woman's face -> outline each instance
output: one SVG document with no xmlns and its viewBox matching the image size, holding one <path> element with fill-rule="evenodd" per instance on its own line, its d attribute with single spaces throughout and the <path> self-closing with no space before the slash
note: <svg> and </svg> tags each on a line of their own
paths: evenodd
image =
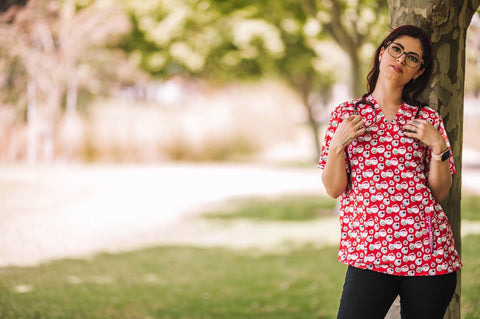
<svg viewBox="0 0 480 319">
<path fill-rule="evenodd" d="M 383 47 L 380 52 L 379 58 L 380 62 L 380 75 L 379 79 L 384 78 L 397 82 L 398 85 L 404 85 L 410 81 L 410 80 L 418 78 L 424 71 L 422 64 L 418 64 L 415 68 L 411 66 L 416 57 L 420 60 L 422 59 L 423 51 L 420 40 L 406 35 L 403 35 L 393 40 L 394 47 L 389 49 L 392 44 L 387 47 Z M 394 57 L 389 53 L 394 53 L 394 55 L 398 55 L 403 48 L 403 54 L 398 57 Z M 407 59 L 413 60 L 407 63 Z"/>
</svg>

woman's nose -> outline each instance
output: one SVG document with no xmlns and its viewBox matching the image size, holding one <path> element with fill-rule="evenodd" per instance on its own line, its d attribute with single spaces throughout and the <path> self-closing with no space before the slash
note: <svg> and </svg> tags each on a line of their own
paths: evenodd
<svg viewBox="0 0 480 319">
<path fill-rule="evenodd" d="M 399 63 L 405 64 L 406 62 L 406 55 L 407 54 L 403 53 L 398 57 L 397 56 L 397 61 L 401 62 Z"/>
</svg>

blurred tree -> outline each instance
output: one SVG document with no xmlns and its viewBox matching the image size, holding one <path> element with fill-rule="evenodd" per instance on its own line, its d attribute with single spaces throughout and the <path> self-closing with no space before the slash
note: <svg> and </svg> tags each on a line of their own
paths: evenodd
<svg viewBox="0 0 480 319">
<path fill-rule="evenodd" d="M 448 197 L 443 203 L 453 230 L 457 247 L 461 247 L 460 225 L 461 217 L 460 210 L 462 154 L 463 126 L 463 110 L 465 71 L 465 50 L 467 31 L 473 16 L 480 5 L 480 0 L 451 1 L 447 0 L 389 0 L 390 23 L 394 27 L 404 24 L 415 24 L 430 32 L 435 53 L 434 58 L 434 71 L 432 83 L 423 98 L 423 102 L 438 110 L 444 120 L 446 130 L 448 134 L 455 159 L 457 173 L 454 177 L 453 184 Z M 461 284 L 459 271 L 457 288 L 445 318 L 460 318 L 460 290 Z"/>
<path fill-rule="evenodd" d="M 342 80 L 342 76 L 336 73 L 335 67 L 338 61 L 335 57 L 339 50 L 329 51 L 325 37 L 318 22 L 310 16 L 298 2 L 288 0 L 279 2 L 263 1 L 258 1 L 253 5 L 247 5 L 243 7 L 220 0 L 213 0 L 211 5 L 220 12 L 222 19 L 223 31 L 227 40 L 221 50 L 215 50 L 214 54 L 207 60 L 217 78 L 233 77 L 242 78 L 272 76 L 278 77 L 284 81 L 298 93 L 304 107 L 308 125 L 311 129 L 313 140 L 315 144 L 315 159 L 319 156 L 320 149 L 318 113 L 325 112 L 324 108 L 330 100 L 333 86 L 337 81 Z"/>
<path fill-rule="evenodd" d="M 21 111 L 23 107 L 22 102 L 26 103 L 26 118 L 28 129 L 27 157 L 30 162 L 36 162 L 39 149 L 42 149 L 43 157 L 47 159 L 52 158 L 54 150 L 54 131 L 58 130 L 64 103 L 66 111 L 65 130 L 68 132 L 75 121 L 78 92 L 79 88 L 97 92 L 108 88 L 107 83 L 112 84 L 112 78 L 117 81 L 126 64 L 126 58 L 120 58 L 105 46 L 112 42 L 116 35 L 123 34 L 129 31 L 129 22 L 127 17 L 117 8 L 111 6 L 102 8 L 94 5 L 78 10 L 72 1 L 66 0 L 62 2 L 53 0 L 44 1 L 30 0 L 24 8 L 17 10 L 13 19 L 9 14 L 9 22 L 0 25 L 0 34 L 5 44 L 0 50 L 0 65 L 5 65 L 5 71 L 0 79 L 0 87 L 8 87 L 11 93 L 3 98 L 3 103 L 12 104 Z M 70 147 L 68 141 L 63 141 L 63 146 L 68 155 Z M 106 82 L 105 74 L 116 74 Z"/>
<path fill-rule="evenodd" d="M 480 28 L 480 14 L 478 10 L 473 18 L 467 34 L 467 47 L 466 64 L 465 73 L 466 71 L 465 91 L 466 95 L 478 97 L 480 96 Z"/>
<path fill-rule="evenodd" d="M 347 54 L 351 61 L 349 68 L 342 66 L 346 70 L 350 69 L 355 78 L 350 80 L 356 95 L 360 94 L 365 80 L 361 79 L 365 72 L 361 65 L 363 48 L 385 27 L 387 11 L 386 1 L 357 0 L 323 1 L 304 0 L 300 2 L 295 0 L 275 1 L 258 0 L 253 3 L 242 1 L 204 0 L 186 0 L 173 2 L 164 0 L 139 2 L 131 0 L 122 0 L 131 15 L 135 30 L 123 46 L 142 67 L 158 77 L 168 77 L 175 74 L 203 77 L 218 82 L 274 76 L 281 78 L 298 92 L 305 107 L 309 125 L 312 129 L 317 156 L 320 148 L 317 117 L 318 107 L 328 103 L 334 83 L 346 77 L 338 69 L 338 49 L 326 44 L 330 36 Z"/>
<path fill-rule="evenodd" d="M 321 1 L 315 0 L 302 0 L 301 2 L 308 13 L 317 20 L 324 32 L 342 48 L 349 58 L 350 62 L 350 76 L 351 94 L 356 97 L 365 92 L 365 76 L 369 63 L 365 63 L 366 59 L 370 59 L 372 51 L 368 51 L 366 58 L 362 52 L 364 46 L 370 44 L 379 38 L 384 32 L 386 28 L 388 6 L 386 0 L 325 0 Z"/>
<path fill-rule="evenodd" d="M 24 6 L 27 2 L 29 0 L 2 0 L 0 3 L 0 11 L 6 11 L 12 7 L 15 6 Z"/>
</svg>

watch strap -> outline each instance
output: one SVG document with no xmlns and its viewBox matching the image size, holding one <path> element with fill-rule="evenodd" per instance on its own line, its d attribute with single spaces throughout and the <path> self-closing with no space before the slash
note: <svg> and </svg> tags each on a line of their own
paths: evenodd
<svg viewBox="0 0 480 319">
<path fill-rule="evenodd" d="M 438 161 L 442 161 L 442 162 L 448 159 L 449 159 L 450 155 L 450 149 L 448 148 L 439 154 L 434 153 L 433 151 L 431 152 L 432 156 L 433 159 Z"/>
</svg>

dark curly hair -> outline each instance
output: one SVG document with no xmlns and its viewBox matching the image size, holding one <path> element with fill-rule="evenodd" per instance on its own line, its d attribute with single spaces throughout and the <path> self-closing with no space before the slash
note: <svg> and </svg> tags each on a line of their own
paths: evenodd
<svg viewBox="0 0 480 319">
<path fill-rule="evenodd" d="M 432 43 L 428 34 L 422 29 L 413 25 L 404 25 L 395 29 L 388 35 L 377 49 L 374 58 L 372 68 L 367 77 L 367 86 L 368 94 L 370 94 L 374 91 L 378 78 L 380 70 L 379 68 L 380 64 L 379 57 L 382 48 L 386 48 L 390 43 L 401 36 L 406 35 L 420 40 L 422 46 L 423 52 L 422 58 L 424 62 L 420 67 L 426 70 L 415 80 L 410 81 L 403 87 L 402 100 L 411 105 L 420 105 L 418 98 L 421 93 L 425 90 L 429 84 L 432 73 L 433 64 L 432 59 L 433 50 Z"/>
</svg>

